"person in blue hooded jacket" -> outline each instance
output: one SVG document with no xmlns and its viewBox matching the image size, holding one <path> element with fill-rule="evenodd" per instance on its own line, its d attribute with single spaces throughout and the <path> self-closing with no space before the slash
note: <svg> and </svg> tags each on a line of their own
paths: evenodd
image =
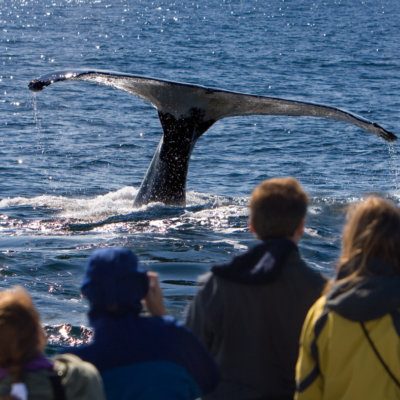
<svg viewBox="0 0 400 400">
<path fill-rule="evenodd" d="M 65 349 L 64 352 L 72 353 L 96 366 L 102 376 L 107 400 L 147 399 L 178 400 L 196 399 L 213 390 L 219 382 L 219 370 L 208 350 L 190 331 L 170 316 L 166 316 L 157 274 L 143 270 L 133 252 L 124 248 L 109 248 L 96 251 L 91 255 L 87 265 L 85 278 L 82 283 L 82 292 L 90 301 L 89 320 L 95 331 L 93 342 L 86 346 Z M 143 300 L 151 316 L 140 316 L 141 309 Z"/>
</svg>

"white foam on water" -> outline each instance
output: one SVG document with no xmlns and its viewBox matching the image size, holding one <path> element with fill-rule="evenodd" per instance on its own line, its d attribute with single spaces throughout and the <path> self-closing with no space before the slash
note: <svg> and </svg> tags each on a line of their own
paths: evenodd
<svg viewBox="0 0 400 400">
<path fill-rule="evenodd" d="M 29 206 L 33 208 L 43 208 L 52 211 L 51 217 L 80 220 L 93 222 L 103 220 L 111 216 L 125 215 L 133 212 L 162 210 L 167 207 L 162 203 L 151 203 L 138 209 L 132 207 L 138 191 L 135 187 L 128 186 L 114 192 L 110 192 L 106 194 L 97 196 L 94 198 L 71 198 L 60 196 L 44 195 L 32 198 L 21 197 L 9 198 L 0 201 L 0 209 L 7 209 L 8 207 Z M 248 215 L 247 204 L 248 200 L 244 198 L 230 198 L 222 196 L 211 195 L 190 191 L 187 195 L 187 209 L 183 214 L 181 218 L 192 218 L 198 220 L 217 219 L 221 221 L 226 221 L 229 216 L 233 216 Z M 192 206 L 198 206 L 207 207 L 203 210 L 198 212 L 189 211 Z M 161 221 L 152 221 L 151 225 L 155 227 L 163 225 Z M 7 215 L 1 215 L 2 219 L 6 219 Z"/>
<path fill-rule="evenodd" d="M 6 212 L 7 207 L 29 206 L 34 209 L 39 207 L 50 211 L 47 219 L 35 219 L 25 222 L 14 219 L 8 220 L 6 214 L 0 214 L 0 230 L 1 234 L 17 235 L 26 234 L 32 235 L 71 234 L 67 224 L 82 222 L 99 222 L 114 216 L 122 216 L 134 213 L 139 219 L 114 222 L 94 228 L 93 231 L 112 234 L 116 232 L 141 233 L 151 232 L 158 233 L 165 233 L 176 229 L 201 228 L 207 229 L 227 235 L 248 231 L 247 220 L 250 213 L 248 205 L 249 199 L 244 197 L 234 198 L 194 192 L 187 192 L 187 205 L 180 215 L 171 218 L 163 217 L 164 211 L 170 207 L 160 203 L 151 203 L 138 209 L 132 207 L 138 191 L 135 187 L 128 186 L 121 189 L 91 198 L 70 198 L 59 196 L 44 195 L 32 198 L 18 197 L 0 200 L 0 208 Z M 345 213 L 348 205 L 357 202 L 363 201 L 362 197 L 349 196 L 344 198 L 328 197 L 312 197 L 308 216 L 319 219 L 319 215 Z M 320 233 L 316 229 L 306 228 L 305 233 L 310 237 L 321 238 Z M 236 250 L 245 250 L 240 243 L 232 243 Z M 142 221 L 140 217 L 141 212 L 145 212 Z"/>
<path fill-rule="evenodd" d="M 310 206 L 308 207 L 308 211 L 311 215 L 312 214 L 316 215 L 321 213 L 322 211 L 320 207 L 316 207 Z"/>
<path fill-rule="evenodd" d="M 0 201 L 0 208 L 20 206 L 42 207 L 58 211 L 57 216 L 63 218 L 71 218 L 85 220 L 101 219 L 113 215 L 123 215 L 134 211 L 132 206 L 138 190 L 128 186 L 117 191 L 108 193 L 104 195 L 100 195 L 92 199 L 76 198 L 70 198 L 59 196 L 44 195 L 33 198 L 18 197 L 9 199 L 4 199 Z"/>
<path fill-rule="evenodd" d="M 319 232 L 315 229 L 305 227 L 304 232 L 310 236 L 317 237 L 322 237 L 317 233 Z"/>
<path fill-rule="evenodd" d="M 248 250 L 248 246 L 242 244 L 238 241 L 234 240 L 225 240 L 226 243 L 233 245 L 234 249 L 235 249 L 239 250 L 244 251 Z"/>
<path fill-rule="evenodd" d="M 249 216 L 249 210 L 247 206 L 238 205 L 234 204 L 230 204 L 232 205 L 221 206 L 217 208 L 205 209 L 197 212 L 193 212 L 187 211 L 182 216 L 182 218 L 192 218 L 201 219 L 214 218 L 219 217 L 225 219 L 229 218 L 231 216 L 235 217 L 244 216 Z"/>
<path fill-rule="evenodd" d="M 332 271 L 332 269 L 329 264 L 330 263 L 321 263 L 319 264 L 315 262 L 308 260 L 307 259 L 307 264 L 311 266 L 313 269 L 327 271 Z M 321 265 L 321 264 L 325 264 L 326 265 Z"/>
<path fill-rule="evenodd" d="M 211 208 L 219 208 L 224 206 L 228 206 L 233 204 L 238 205 L 244 206 L 248 206 L 248 198 L 241 197 L 237 198 L 233 198 L 222 196 L 213 195 L 191 191 L 186 193 L 186 200 L 187 206 L 200 205 L 205 205 Z"/>
</svg>

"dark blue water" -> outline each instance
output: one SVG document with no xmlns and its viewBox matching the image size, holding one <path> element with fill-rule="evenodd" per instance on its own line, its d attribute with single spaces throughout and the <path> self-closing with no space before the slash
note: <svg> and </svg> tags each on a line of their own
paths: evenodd
<svg viewBox="0 0 400 400">
<path fill-rule="evenodd" d="M 389 146 L 382 140 L 353 126 L 329 120 L 280 117 L 241 117 L 219 121 L 198 141 L 191 160 L 188 181 L 188 204 L 185 209 L 153 204 L 138 210 L 132 208 L 133 200 L 161 137 L 161 127 L 155 109 L 140 99 L 110 88 L 87 83 L 65 82 L 50 87 L 35 96 L 28 91 L 27 85 L 30 80 L 50 71 L 71 68 L 105 69 L 215 87 L 247 93 L 322 103 L 352 111 L 400 135 L 400 66 L 399 3 L 393 0 L 337 1 L 220 0 L 186 1 L 51 0 L 29 1 L 0 0 L 0 177 L 0 287 L 22 285 L 31 293 L 42 315 L 53 350 L 63 343 L 77 344 L 91 336 L 85 328 L 87 304 L 81 297 L 79 288 L 87 258 L 94 249 L 107 246 L 127 246 L 136 252 L 148 269 L 159 272 L 169 313 L 182 320 L 186 305 L 196 290 L 195 281 L 215 263 L 223 262 L 256 243 L 248 228 L 248 198 L 253 188 L 265 179 L 291 175 L 299 179 L 312 198 L 301 253 L 310 265 L 330 273 L 340 252 L 340 237 L 345 218 L 346 207 L 371 193 L 379 193 L 398 203 L 400 194 L 397 144 Z"/>
</svg>

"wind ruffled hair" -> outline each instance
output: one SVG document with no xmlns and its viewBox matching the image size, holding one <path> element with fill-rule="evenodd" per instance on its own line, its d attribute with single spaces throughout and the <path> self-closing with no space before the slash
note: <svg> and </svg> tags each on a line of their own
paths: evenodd
<svg viewBox="0 0 400 400">
<path fill-rule="evenodd" d="M 40 324 L 40 316 L 33 304 L 31 298 L 27 292 L 20 287 L 16 287 L 13 291 L 0 291 L 0 368 L 4 369 L 10 374 L 13 383 L 10 395 L 4 397 L 0 397 L 0 400 L 12 400 L 26 398 L 27 392 L 25 385 L 22 382 L 22 373 L 24 365 L 33 360 L 43 351 L 46 343 L 46 338 Z"/>
<path fill-rule="evenodd" d="M 367 198 L 365 202 L 350 207 L 348 211 L 348 221 L 343 231 L 342 246 L 342 252 L 336 272 L 338 281 L 347 281 L 348 283 L 343 290 L 348 290 L 355 286 L 359 281 L 365 277 L 375 275 L 379 275 L 379 270 L 368 268 L 372 261 L 375 263 L 380 260 L 390 265 L 395 273 L 400 275 L 400 211 L 398 207 L 386 200 L 373 196 Z M 328 292 L 332 282 L 329 282 L 324 292 Z"/>
</svg>

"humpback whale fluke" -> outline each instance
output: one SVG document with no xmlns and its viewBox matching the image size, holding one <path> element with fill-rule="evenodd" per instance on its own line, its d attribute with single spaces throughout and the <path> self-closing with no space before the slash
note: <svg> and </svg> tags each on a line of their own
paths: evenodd
<svg viewBox="0 0 400 400">
<path fill-rule="evenodd" d="M 190 156 L 198 138 L 204 133 L 217 121 L 228 117 L 254 115 L 308 116 L 332 119 L 353 124 L 390 142 L 397 139 L 396 135 L 373 123 L 357 115 L 340 109 L 317 104 L 260 96 L 251 95 L 151 78 L 109 71 L 68 70 L 49 73 L 29 83 L 29 90 L 36 92 L 58 81 L 70 80 L 95 82 L 123 90 L 149 102 L 158 110 L 158 114 L 164 133 L 134 202 L 135 207 L 158 201 L 170 205 L 184 206 L 186 199 L 186 179 Z"/>
</svg>

